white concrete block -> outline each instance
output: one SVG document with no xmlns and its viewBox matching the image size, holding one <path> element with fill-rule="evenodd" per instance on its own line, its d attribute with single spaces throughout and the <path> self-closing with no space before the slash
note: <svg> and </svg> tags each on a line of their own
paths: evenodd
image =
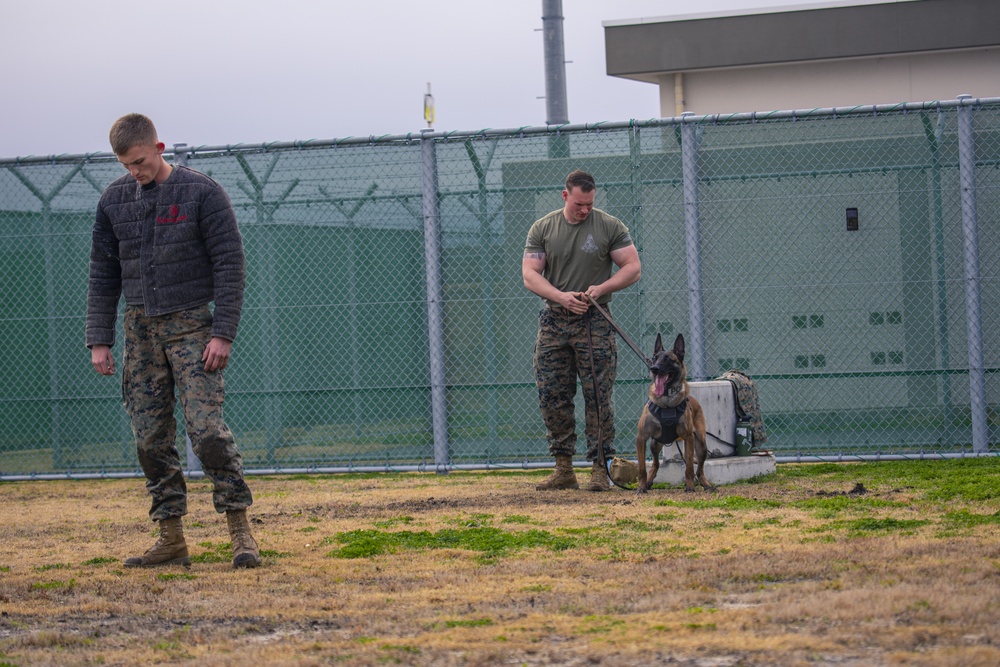
<svg viewBox="0 0 1000 667">
<path fill-rule="evenodd" d="M 690 393 L 702 406 L 706 420 L 706 438 L 710 458 L 727 457 L 735 454 L 736 431 L 736 403 L 732 383 L 725 380 L 711 380 L 713 381 L 689 382 Z M 664 456 L 669 458 L 672 454 L 677 457 L 676 447 L 671 444 L 669 452 L 664 448 Z"/>
<path fill-rule="evenodd" d="M 761 453 L 748 456 L 732 456 L 707 460 L 705 464 L 705 475 L 709 483 L 713 485 L 723 485 L 776 472 L 776 460 L 773 454 L 767 453 Z M 675 486 L 684 484 L 684 477 L 685 467 L 683 461 L 678 459 L 669 459 L 663 462 L 653 483 L 663 483 Z M 671 444 L 672 450 L 677 451 Z"/>
</svg>

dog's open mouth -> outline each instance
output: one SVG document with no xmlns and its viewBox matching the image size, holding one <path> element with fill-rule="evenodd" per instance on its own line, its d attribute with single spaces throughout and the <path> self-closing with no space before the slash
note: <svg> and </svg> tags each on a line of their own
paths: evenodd
<svg viewBox="0 0 1000 667">
<path fill-rule="evenodd" d="M 673 374 L 669 373 L 665 375 L 654 375 L 654 394 L 658 396 L 664 395 L 667 386 L 671 380 Z"/>
</svg>

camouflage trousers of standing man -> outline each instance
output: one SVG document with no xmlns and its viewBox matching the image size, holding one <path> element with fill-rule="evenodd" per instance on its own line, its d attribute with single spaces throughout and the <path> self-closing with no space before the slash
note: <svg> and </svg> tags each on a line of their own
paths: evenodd
<svg viewBox="0 0 1000 667">
<path fill-rule="evenodd" d="M 617 342 L 614 331 L 609 322 L 592 308 L 585 314 L 579 315 L 558 306 L 548 306 L 539 313 L 538 335 L 534 355 L 534 368 L 541 412 L 545 425 L 550 454 L 574 456 L 576 449 L 576 423 L 574 405 L 578 376 L 583 389 L 588 461 L 598 460 L 598 430 L 608 461 L 613 456 L 615 435 L 613 388 L 617 371 Z M 599 395 L 595 397 L 594 386 L 595 373 Z M 591 359 L 589 339 L 593 342 L 593 355 Z"/>
<path fill-rule="evenodd" d="M 160 316 L 145 316 L 142 306 L 127 306 L 124 315 L 125 344 L 122 371 L 123 400 L 131 421 L 139 462 L 146 477 L 146 487 L 152 498 L 150 518 L 157 521 L 187 514 L 187 491 L 176 443 L 175 390 L 180 399 L 187 433 L 206 476 L 213 483 L 213 502 L 217 512 L 244 509 L 252 504 L 252 495 L 244 479 L 242 460 L 233 436 L 223 419 L 224 382 L 222 370 L 205 373 L 202 355 L 211 338 L 212 316 L 208 305 Z"/>
</svg>

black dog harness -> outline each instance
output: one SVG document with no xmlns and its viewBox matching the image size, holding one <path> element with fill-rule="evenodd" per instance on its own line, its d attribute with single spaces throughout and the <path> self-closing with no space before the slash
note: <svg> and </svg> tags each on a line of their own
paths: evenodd
<svg viewBox="0 0 1000 667">
<path fill-rule="evenodd" d="M 674 407 L 661 407 L 657 405 L 652 401 L 647 402 L 647 409 L 659 422 L 661 430 L 659 436 L 654 439 L 661 444 L 668 444 L 678 440 L 677 429 L 677 425 L 685 412 L 688 403 L 688 399 L 686 399 Z"/>
</svg>

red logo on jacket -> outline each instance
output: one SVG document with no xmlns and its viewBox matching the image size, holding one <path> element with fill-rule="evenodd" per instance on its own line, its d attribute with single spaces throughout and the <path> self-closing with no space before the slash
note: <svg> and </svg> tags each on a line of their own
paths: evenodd
<svg viewBox="0 0 1000 667">
<path fill-rule="evenodd" d="M 168 210 L 168 215 L 157 217 L 157 224 L 173 224 L 185 221 L 188 217 L 185 215 L 179 215 L 180 211 L 179 206 L 175 204 L 171 204 Z"/>
</svg>

